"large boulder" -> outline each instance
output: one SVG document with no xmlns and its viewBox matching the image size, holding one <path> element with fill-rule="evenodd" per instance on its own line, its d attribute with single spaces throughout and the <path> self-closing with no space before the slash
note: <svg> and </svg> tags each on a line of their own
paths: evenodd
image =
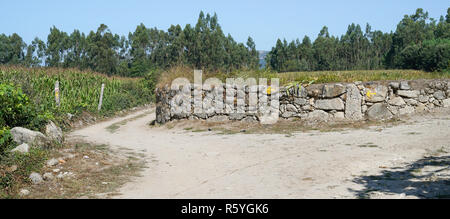
<svg viewBox="0 0 450 219">
<path fill-rule="evenodd" d="M 380 85 L 367 85 L 366 88 L 366 101 L 375 103 L 376 102 L 380 102 L 384 101 L 386 97 L 388 92 L 388 88 L 386 86 Z"/>
<path fill-rule="evenodd" d="M 346 87 L 341 84 L 326 84 L 323 86 L 322 95 L 325 98 L 332 98 L 337 97 L 345 93 L 346 91 Z"/>
<path fill-rule="evenodd" d="M 322 99 L 318 100 L 315 102 L 315 106 L 317 109 L 326 110 L 344 110 L 344 104 L 341 98 L 335 98 L 333 99 Z"/>
<path fill-rule="evenodd" d="M 389 110 L 387 104 L 381 103 L 376 103 L 369 108 L 366 113 L 367 113 L 368 119 L 374 121 L 383 120 L 387 120 L 392 118 L 393 116 L 391 112 Z"/>
<path fill-rule="evenodd" d="M 25 128 L 20 127 L 16 127 L 10 130 L 13 140 L 13 141 L 20 145 L 21 144 L 26 143 L 30 145 L 40 145 L 44 144 L 48 140 L 45 135 L 40 132 L 30 130 Z"/>
<path fill-rule="evenodd" d="M 62 143 L 63 139 L 63 134 L 62 130 L 51 121 L 45 126 L 45 133 L 46 135 L 49 139 L 58 143 Z"/>
<path fill-rule="evenodd" d="M 355 84 L 349 84 L 347 87 L 345 111 L 345 118 L 349 119 L 350 120 L 359 120 L 363 119 L 362 108 L 361 110 L 362 96 L 359 90 Z"/>
</svg>

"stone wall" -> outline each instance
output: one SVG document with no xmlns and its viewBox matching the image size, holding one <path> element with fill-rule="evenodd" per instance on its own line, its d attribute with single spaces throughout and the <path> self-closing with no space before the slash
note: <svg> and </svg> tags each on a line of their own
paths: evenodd
<svg viewBox="0 0 450 219">
<path fill-rule="evenodd" d="M 450 107 L 450 79 L 445 79 L 435 80 L 389 81 L 320 84 L 315 84 L 308 86 L 302 86 L 280 87 L 279 92 L 279 108 L 275 109 L 279 112 L 280 119 L 298 118 L 308 120 L 328 121 L 333 120 L 348 120 L 353 121 L 366 120 L 387 120 L 398 116 L 428 111 L 437 107 Z M 252 92 L 257 93 L 258 101 L 265 96 L 270 100 L 273 93 L 269 95 L 258 89 L 252 89 L 248 87 L 244 87 L 243 91 L 237 90 L 231 100 L 226 98 L 228 94 L 226 85 L 221 89 L 212 88 L 208 89 L 188 85 L 172 91 L 168 86 L 156 89 L 156 122 L 162 124 L 172 120 L 185 119 L 199 119 L 211 121 L 220 121 L 237 120 L 249 122 L 261 120 L 261 112 L 249 112 L 249 97 Z M 201 94 L 195 98 L 200 98 L 205 111 L 199 113 L 194 111 L 195 102 L 194 98 L 197 93 Z M 232 105 L 236 106 L 238 102 L 244 103 L 244 112 L 226 111 Z M 222 106 L 223 112 L 217 109 Z M 236 89 L 228 86 L 228 90 Z"/>
</svg>

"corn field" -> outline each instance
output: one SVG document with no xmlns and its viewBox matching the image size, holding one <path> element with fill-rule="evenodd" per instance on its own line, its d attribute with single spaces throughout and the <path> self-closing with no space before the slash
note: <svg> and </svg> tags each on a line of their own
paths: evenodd
<svg viewBox="0 0 450 219">
<path fill-rule="evenodd" d="M 146 86 L 149 84 L 142 78 L 133 78 L 111 77 L 102 74 L 86 71 L 81 71 L 73 69 L 51 68 L 26 68 L 20 67 L 0 66 L 0 83 L 11 83 L 16 86 L 21 87 L 24 93 L 27 94 L 36 105 L 43 110 L 51 112 L 55 115 L 68 113 L 75 114 L 85 111 L 102 115 L 109 115 L 121 110 L 149 103 L 153 100 L 153 88 Z M 56 106 L 54 89 L 56 81 L 59 81 L 60 99 L 60 106 Z M 106 84 L 105 85 L 102 108 L 100 112 L 97 111 L 102 83 Z"/>
</svg>

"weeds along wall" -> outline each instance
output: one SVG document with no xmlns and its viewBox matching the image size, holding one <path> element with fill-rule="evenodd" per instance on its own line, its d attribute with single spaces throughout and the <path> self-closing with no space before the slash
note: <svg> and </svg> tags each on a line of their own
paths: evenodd
<svg viewBox="0 0 450 219">
<path fill-rule="evenodd" d="M 422 112 L 426 112 L 439 107 L 450 107 L 450 79 L 424 79 L 423 80 L 401 81 L 387 81 L 339 83 L 303 85 L 299 84 L 287 87 L 279 87 L 279 119 L 297 118 L 307 120 L 325 121 L 336 120 L 358 121 L 363 120 L 388 120 L 399 116 Z M 240 101 L 244 103 L 245 110 L 249 108 L 249 93 L 253 91 L 246 86 L 244 90 L 245 94 L 233 96 L 233 101 L 226 101 L 226 92 L 221 93 L 208 89 L 195 90 L 193 84 L 172 91 L 168 86 L 155 89 L 156 101 L 156 123 L 163 124 L 171 120 L 190 119 L 197 119 L 211 121 L 228 121 L 233 120 L 237 121 L 254 122 L 259 121 L 262 115 L 258 112 L 254 113 L 241 113 L 233 112 L 227 113 L 227 109 L 217 114 L 214 107 L 219 106 L 215 103 L 217 95 L 222 95 L 223 103 L 220 107 L 228 108 Z M 194 92 L 201 92 L 199 96 L 206 111 L 199 113 L 194 112 Z M 257 92 L 258 101 L 266 95 L 269 100 L 271 95 Z M 223 91 L 228 88 L 224 84 Z"/>
</svg>

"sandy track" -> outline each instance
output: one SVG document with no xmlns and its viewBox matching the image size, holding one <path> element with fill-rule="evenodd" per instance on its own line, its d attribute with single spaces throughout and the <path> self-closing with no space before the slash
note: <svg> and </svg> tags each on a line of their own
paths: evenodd
<svg viewBox="0 0 450 219">
<path fill-rule="evenodd" d="M 380 190 L 369 197 L 419 197 L 419 189 L 408 190 L 412 185 L 409 180 L 397 181 L 394 186 L 384 181 L 367 182 L 367 180 L 398 167 L 406 167 L 434 151 L 439 151 L 441 156 L 450 155 L 450 119 L 449 112 L 426 118 L 418 118 L 412 123 L 381 129 L 374 127 L 362 130 L 349 130 L 333 132 L 324 132 L 312 131 L 288 136 L 276 134 L 244 134 L 222 135 L 212 132 L 193 132 L 180 129 L 153 128 L 148 125 L 155 117 L 152 109 L 146 109 L 127 116 L 100 123 L 72 132 L 69 137 L 80 137 L 90 142 L 109 145 L 113 147 L 126 148 L 145 154 L 149 166 L 142 173 L 142 177 L 137 178 L 120 189 L 121 195 L 116 198 L 356 198 L 370 190 Z M 125 120 L 129 121 L 113 133 L 106 129 L 109 125 Z M 445 180 L 438 185 L 440 195 L 448 191 L 449 186 L 443 188 L 439 187 L 449 182 Z"/>
</svg>

